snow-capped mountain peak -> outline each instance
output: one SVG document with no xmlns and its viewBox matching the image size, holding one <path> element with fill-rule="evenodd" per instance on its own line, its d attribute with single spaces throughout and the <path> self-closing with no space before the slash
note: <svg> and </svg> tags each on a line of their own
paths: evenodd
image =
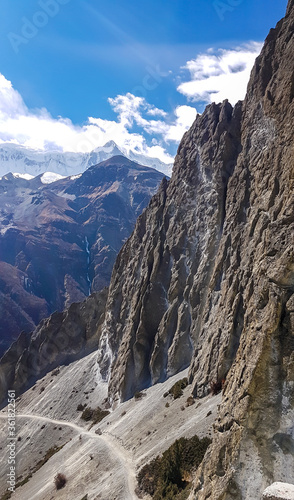
<svg viewBox="0 0 294 500">
<path fill-rule="evenodd" d="M 119 148 L 114 141 L 109 141 L 103 147 L 98 147 L 89 153 L 82 153 L 51 151 L 44 152 L 44 151 L 30 149 L 16 144 L 8 143 L 4 143 L 0 144 L 0 177 L 10 172 L 17 172 L 18 176 L 25 175 L 29 175 L 34 177 L 49 172 L 66 177 L 73 176 L 81 173 L 91 166 L 95 165 L 114 156 L 121 155 L 142 165 L 153 168 L 167 175 L 171 174 L 172 165 L 164 163 L 157 158 L 154 158 L 131 151 L 127 152 L 124 148 Z"/>
<path fill-rule="evenodd" d="M 45 172 L 41 177 L 40 179 L 43 184 L 50 184 L 57 181 L 62 179 L 66 177 L 53 172 Z"/>
</svg>

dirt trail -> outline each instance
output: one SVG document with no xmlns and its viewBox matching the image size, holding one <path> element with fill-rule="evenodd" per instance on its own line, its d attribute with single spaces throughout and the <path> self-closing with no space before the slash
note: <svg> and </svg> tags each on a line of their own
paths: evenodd
<svg viewBox="0 0 294 500">
<path fill-rule="evenodd" d="M 120 444 L 118 440 L 111 435 L 105 432 L 99 436 L 93 431 L 89 431 L 75 424 L 65 420 L 57 420 L 47 417 L 31 414 L 17 414 L 16 417 L 18 419 L 22 418 L 36 420 L 70 428 L 80 434 L 85 435 L 93 439 L 103 441 L 108 447 L 109 451 L 113 457 L 119 460 L 124 470 L 130 496 L 133 500 L 137 500 L 137 496 L 135 492 L 136 484 L 136 478 L 135 467 L 130 453 Z M 7 419 L 6 415 L 0 414 L 0 418 Z"/>
</svg>

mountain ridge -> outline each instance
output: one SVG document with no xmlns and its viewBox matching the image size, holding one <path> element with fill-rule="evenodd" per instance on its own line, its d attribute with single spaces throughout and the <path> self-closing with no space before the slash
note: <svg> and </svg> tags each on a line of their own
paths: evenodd
<svg viewBox="0 0 294 500">
<path fill-rule="evenodd" d="M 129 152 L 123 148 L 119 148 L 114 141 L 109 141 L 104 146 L 95 148 L 94 150 L 88 153 L 80 153 L 53 151 L 45 151 L 35 150 L 11 143 L 0 143 L 0 177 L 10 172 L 14 172 L 36 176 L 48 171 L 68 177 L 82 173 L 88 168 L 114 156 L 121 155 L 139 164 L 153 168 L 169 176 L 171 173 L 172 164 L 166 164 L 157 158 L 153 158 L 130 150 Z"/>
<path fill-rule="evenodd" d="M 0 323 L 1 340 L 0 353 L 22 331 L 33 331 L 41 319 L 48 316 L 56 310 L 62 310 L 73 302 L 81 301 L 92 292 L 101 290 L 109 284 L 113 263 L 122 244 L 132 231 L 136 219 L 146 205 L 159 184 L 163 175 L 157 171 L 137 164 L 121 156 L 117 156 L 89 168 L 82 174 L 61 179 L 48 183 L 48 179 L 44 182 L 44 173 L 28 180 L 7 173 L 0 181 L 0 282 L 1 286 Z"/>
</svg>

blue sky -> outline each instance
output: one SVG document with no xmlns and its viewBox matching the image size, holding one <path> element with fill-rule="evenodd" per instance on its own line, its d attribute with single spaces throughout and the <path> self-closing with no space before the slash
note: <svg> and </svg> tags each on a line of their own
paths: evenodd
<svg viewBox="0 0 294 500">
<path fill-rule="evenodd" d="M 2 77 L 2 94 L 0 89 L 0 110 L 3 124 L 0 128 L 0 140 L 20 143 L 37 148 L 58 148 L 73 151 L 83 135 L 99 128 L 97 137 L 91 133 L 91 145 L 80 145 L 80 149 L 94 148 L 113 134 L 113 139 L 125 146 L 143 148 L 149 154 L 174 154 L 180 137 L 193 120 L 195 107 L 201 113 L 208 102 L 226 97 L 233 102 L 244 94 L 244 78 L 248 79 L 248 69 L 260 49 L 260 45 L 269 31 L 285 13 L 287 0 L 145 0 L 110 0 L 106 2 L 84 0 L 2 0 L 0 24 L 0 73 Z M 34 141 L 41 127 L 48 138 L 40 137 Z M 8 109 L 11 101 L 17 101 L 19 108 Z M 14 112 L 16 123 L 8 122 Z M 32 123 L 31 137 L 28 131 L 28 123 Z M 205 88 L 212 89 L 214 93 L 205 93 Z M 54 123 L 59 139 L 55 140 Z M 59 137 L 64 133 L 64 141 Z"/>
</svg>

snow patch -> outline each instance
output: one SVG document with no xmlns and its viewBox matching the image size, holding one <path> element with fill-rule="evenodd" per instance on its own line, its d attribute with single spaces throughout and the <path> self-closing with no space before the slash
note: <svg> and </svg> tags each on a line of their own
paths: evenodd
<svg viewBox="0 0 294 500">
<path fill-rule="evenodd" d="M 52 151 L 45 151 L 35 150 L 11 143 L 0 143 L 0 175 L 5 175 L 9 172 L 19 172 L 22 174 L 30 174 L 34 177 L 40 175 L 48 170 L 62 175 L 66 177 L 71 177 L 71 181 L 76 179 L 72 178 L 80 174 L 90 167 L 108 159 L 116 155 L 122 155 L 131 160 L 136 162 L 141 165 L 153 168 L 165 174 L 170 175 L 172 168 L 172 164 L 167 164 L 156 158 L 119 148 L 114 141 L 110 141 L 102 147 L 98 147 L 89 153 L 83 153 Z"/>
<path fill-rule="evenodd" d="M 82 173 L 76 175 L 74 175 L 70 177 L 70 180 L 74 180 L 79 179 L 82 175 Z"/>
<path fill-rule="evenodd" d="M 26 180 L 30 180 L 34 178 L 34 176 L 30 174 L 26 173 L 20 174 L 22 173 L 13 173 L 12 175 L 16 178 L 21 178 Z"/>
<path fill-rule="evenodd" d="M 57 181 L 62 179 L 65 178 L 65 177 L 59 174 L 52 172 L 45 172 L 41 177 L 40 179 L 43 184 L 50 184 Z"/>
</svg>

